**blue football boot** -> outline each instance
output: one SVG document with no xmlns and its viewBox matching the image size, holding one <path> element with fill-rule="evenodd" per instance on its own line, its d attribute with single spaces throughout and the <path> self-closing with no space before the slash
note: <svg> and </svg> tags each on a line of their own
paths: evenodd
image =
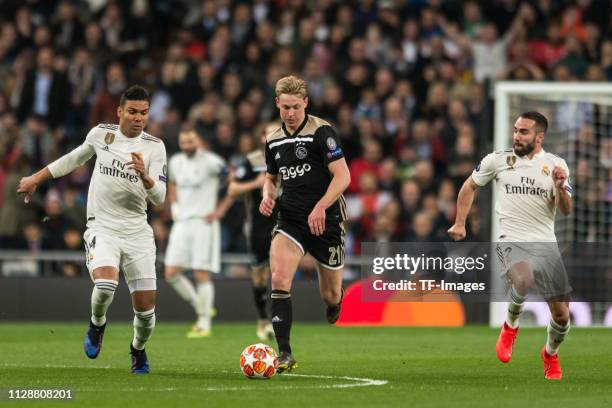
<svg viewBox="0 0 612 408">
<path fill-rule="evenodd" d="M 84 338 L 83 345 L 85 353 L 89 359 L 93 359 L 97 358 L 101 350 L 106 323 L 101 326 L 95 326 L 90 320 L 89 328 Z"/>
<path fill-rule="evenodd" d="M 150 369 L 145 349 L 139 350 L 135 349 L 130 343 L 131 365 L 131 372 L 135 374 L 148 374 L 150 371 Z"/>
</svg>

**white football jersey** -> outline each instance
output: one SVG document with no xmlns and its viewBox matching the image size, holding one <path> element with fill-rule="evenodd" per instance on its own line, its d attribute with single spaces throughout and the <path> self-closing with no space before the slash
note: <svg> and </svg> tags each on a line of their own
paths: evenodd
<svg viewBox="0 0 612 408">
<path fill-rule="evenodd" d="M 216 208 L 221 174 L 226 166 L 225 161 L 219 156 L 211 152 L 199 149 L 191 158 L 182 152 L 172 156 L 169 163 L 169 173 L 170 181 L 175 183 L 177 196 L 175 215 L 175 221 L 179 221 L 194 218 L 201 218 L 213 212 Z"/>
<path fill-rule="evenodd" d="M 543 150 L 530 159 L 526 156 L 522 157 L 518 156 L 511 150 L 491 153 L 484 157 L 471 176 L 476 185 L 483 186 L 495 178 L 496 184 L 497 200 L 495 210 L 499 220 L 500 228 L 500 235 L 492 240 L 531 242 L 555 242 L 554 222 L 556 213 L 555 198 L 555 189 L 552 172 L 556 165 L 562 167 L 567 175 L 565 189 L 571 197 L 572 190 L 569 181 L 569 169 L 564 159 Z"/>
<path fill-rule="evenodd" d="M 148 173 L 155 183 L 164 183 L 163 191 L 165 195 L 166 172 L 166 151 L 162 141 L 144 132 L 140 136 L 129 138 L 123 134 L 115 124 L 100 124 L 90 130 L 84 143 L 65 156 L 52 163 L 48 167 L 54 177 L 58 177 L 84 163 L 95 154 L 97 156 L 88 192 L 87 213 L 87 227 L 105 230 L 115 234 L 128 235 L 140 232 L 145 228 L 150 228 L 147 223 L 147 191 L 140 177 L 133 169 L 129 169 L 126 163 L 132 160 L 131 153 L 136 152 L 141 154 Z"/>
</svg>

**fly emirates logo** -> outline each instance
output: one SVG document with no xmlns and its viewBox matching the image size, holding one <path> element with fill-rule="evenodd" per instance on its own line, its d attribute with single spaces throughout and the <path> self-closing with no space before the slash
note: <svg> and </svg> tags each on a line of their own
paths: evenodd
<svg viewBox="0 0 612 408">
<path fill-rule="evenodd" d="M 101 174 L 108 175 L 114 177 L 125 179 L 131 182 L 136 183 L 141 179 L 136 175 L 128 173 L 125 168 L 125 163 L 122 163 L 120 160 L 114 159 L 112 161 L 112 166 L 106 166 L 101 162 L 99 162 L 99 170 Z"/>
<path fill-rule="evenodd" d="M 547 190 L 535 185 L 535 178 L 531 178 L 523 176 L 520 179 L 520 185 L 505 184 L 505 194 L 520 194 L 525 195 L 540 196 L 544 198 L 548 198 L 549 194 L 548 190 Z"/>
</svg>

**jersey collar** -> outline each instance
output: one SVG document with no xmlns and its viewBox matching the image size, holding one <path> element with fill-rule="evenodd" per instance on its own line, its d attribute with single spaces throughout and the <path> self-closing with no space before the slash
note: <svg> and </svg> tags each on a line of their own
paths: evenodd
<svg viewBox="0 0 612 408">
<path fill-rule="evenodd" d="M 118 126 L 117 131 L 118 135 L 119 135 L 127 141 L 132 143 L 138 140 L 142 137 L 143 133 L 143 131 L 141 131 L 139 135 L 135 137 L 132 138 L 128 137 L 124 134 L 122 132 Z"/>
<path fill-rule="evenodd" d="M 284 134 L 288 137 L 290 137 L 297 136 L 305 126 L 308 121 L 310 115 L 306 114 L 304 119 L 303 121 L 293 134 L 291 134 L 283 122 L 282 127 Z"/>
</svg>

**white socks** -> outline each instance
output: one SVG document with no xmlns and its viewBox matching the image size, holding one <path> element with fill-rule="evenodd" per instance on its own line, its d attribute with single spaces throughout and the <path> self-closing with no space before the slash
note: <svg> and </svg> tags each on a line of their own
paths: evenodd
<svg viewBox="0 0 612 408">
<path fill-rule="evenodd" d="M 197 284 L 197 288 L 192 284 L 190 280 L 181 274 L 179 274 L 167 280 L 170 285 L 174 288 L 181 298 L 191 304 L 198 316 L 197 325 L 200 330 L 205 331 L 210 331 L 215 292 L 213 284 L 211 280 L 203 282 Z"/>
<path fill-rule="evenodd" d="M 100 327 L 106 323 L 106 312 L 113 299 L 118 283 L 117 281 L 105 279 L 96 279 L 94 282 L 94 287 L 91 298 L 92 312 L 91 322 L 95 325 Z M 134 311 L 135 315 L 133 323 L 134 329 L 134 335 L 132 345 L 135 349 L 142 350 L 150 337 L 155 326 L 155 307 L 150 310 L 142 312 Z"/>
<path fill-rule="evenodd" d="M 548 325 L 547 330 L 548 335 L 547 340 L 546 347 L 546 351 L 549 355 L 553 355 L 557 354 L 560 345 L 563 341 L 567 335 L 570 329 L 570 322 L 568 321 L 566 325 L 562 326 L 557 323 L 551 318 Z"/>
<path fill-rule="evenodd" d="M 510 301 L 509 305 L 506 319 L 506 323 L 509 327 L 514 329 L 518 328 L 519 324 L 519 317 L 523 310 L 524 304 L 526 297 L 519 295 L 513 285 L 510 290 Z"/>
<path fill-rule="evenodd" d="M 140 350 L 144 349 L 146 343 L 151 336 L 155 326 L 156 321 L 155 312 L 155 307 L 147 311 L 139 312 L 134 310 L 135 315 L 133 323 L 134 327 L 134 335 L 132 345 L 135 349 Z"/>
<path fill-rule="evenodd" d="M 106 313 L 108 308 L 112 302 L 114 295 L 118 285 L 117 281 L 106 279 L 94 279 L 94 287 L 91 298 L 91 305 L 92 313 L 91 320 L 94 325 L 99 326 L 103 326 L 106 322 Z"/>
<path fill-rule="evenodd" d="M 197 324 L 200 329 L 204 331 L 209 331 L 211 326 L 212 311 L 214 303 L 214 295 L 215 295 L 213 283 L 209 280 L 198 284 L 197 289 L 197 308 L 196 310 L 199 317 Z"/>
<path fill-rule="evenodd" d="M 178 274 L 166 281 L 174 288 L 181 298 L 190 303 L 197 313 L 198 309 L 197 304 L 198 300 L 195 288 L 191 281 L 182 274 Z"/>
</svg>

